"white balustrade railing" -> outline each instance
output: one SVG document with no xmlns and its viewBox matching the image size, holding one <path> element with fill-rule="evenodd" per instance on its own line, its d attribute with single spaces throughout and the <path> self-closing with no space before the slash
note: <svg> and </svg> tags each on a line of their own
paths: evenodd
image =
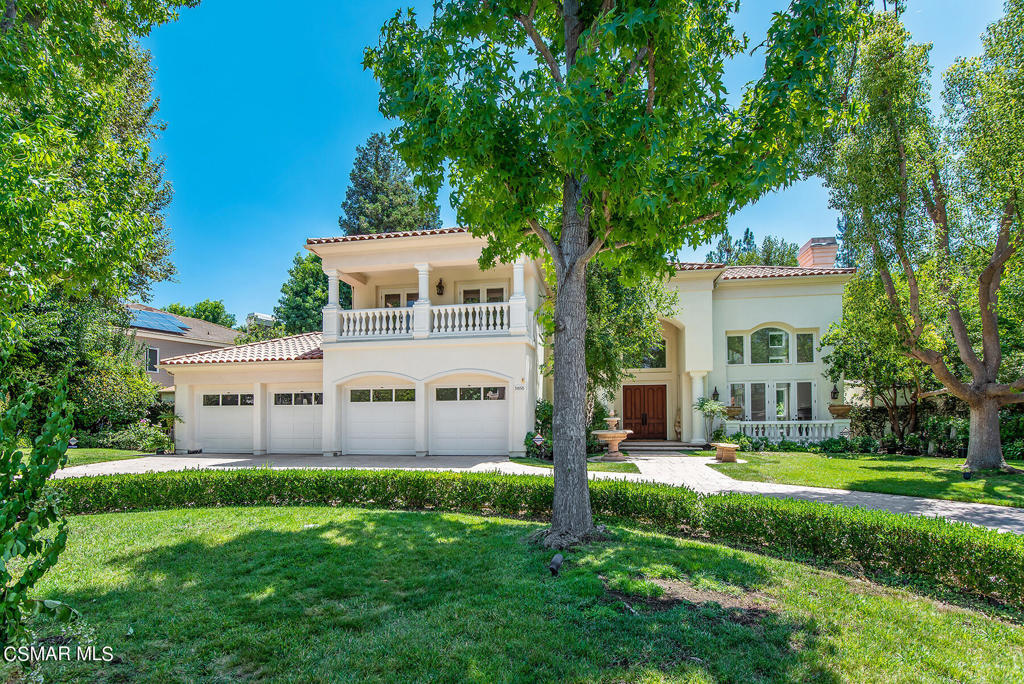
<svg viewBox="0 0 1024 684">
<path fill-rule="evenodd" d="M 338 338 L 393 337 L 411 336 L 414 316 L 412 308 L 377 308 L 369 309 L 347 310 L 340 312 L 340 320 Z"/>
<path fill-rule="evenodd" d="M 510 302 L 467 304 L 432 306 L 430 334 L 476 334 L 508 331 L 510 326 Z"/>
<path fill-rule="evenodd" d="M 841 431 L 849 426 L 849 420 L 807 420 L 803 421 L 726 421 L 726 435 L 740 432 L 748 437 L 766 439 L 773 441 L 788 440 L 798 442 L 815 442 L 830 438 L 839 437 Z"/>
</svg>

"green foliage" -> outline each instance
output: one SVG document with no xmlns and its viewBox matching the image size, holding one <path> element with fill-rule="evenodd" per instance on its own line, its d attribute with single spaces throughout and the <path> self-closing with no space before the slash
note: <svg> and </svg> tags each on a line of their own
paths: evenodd
<svg viewBox="0 0 1024 684">
<path fill-rule="evenodd" d="M 711 541 L 756 548 L 764 552 L 845 565 L 855 561 L 867 573 L 922 578 L 958 590 L 1014 605 L 1024 605 L 1024 543 L 1019 537 L 960 523 L 793 500 L 735 494 L 700 496 L 687 488 L 600 479 L 589 484 L 594 513 L 629 520 L 673 534 L 683 534 Z M 550 516 L 554 483 L 550 477 L 405 471 L 311 470 L 245 469 L 225 471 L 191 471 L 65 479 L 54 483 L 65 495 L 69 512 L 86 513 L 172 508 L 251 505 L 359 505 L 388 508 L 480 512 L 502 515 Z"/>
<path fill-rule="evenodd" d="M 742 239 L 734 241 L 730 233 L 726 233 L 720 238 L 714 250 L 707 254 L 705 261 L 730 265 L 756 265 L 797 266 L 799 246 L 795 243 L 787 242 L 784 238 L 767 235 L 758 248 L 751 228 L 746 228 Z"/>
<path fill-rule="evenodd" d="M 166 306 L 161 310 L 177 315 L 185 316 L 202 320 L 226 327 L 234 327 L 236 323 L 236 317 L 227 311 L 223 300 L 214 300 L 206 299 L 190 306 L 179 303 L 173 303 Z"/>
<path fill-rule="evenodd" d="M 709 437 L 713 435 L 713 428 L 716 420 L 724 420 L 727 416 L 727 412 L 725 404 L 709 397 L 700 397 L 693 405 L 693 409 L 701 413 L 703 416 L 705 424 L 705 430 L 704 434 Z"/>
<path fill-rule="evenodd" d="M 534 430 L 528 432 L 524 440 L 527 456 L 551 460 L 553 445 L 553 404 L 545 399 L 541 399 L 536 402 Z M 600 429 L 605 429 L 607 426 L 604 420 L 608 416 L 608 412 L 604 405 L 598 402 L 594 404 L 587 436 L 586 450 L 588 454 L 595 454 L 604 452 L 604 446 L 589 431 Z M 533 443 L 534 435 L 541 434 L 544 439 L 543 443 L 539 446 Z"/>
<path fill-rule="evenodd" d="M 328 302 L 328 279 L 322 269 L 320 256 L 307 252 L 295 254 L 287 281 L 281 287 L 282 295 L 274 309 L 274 315 L 286 334 L 296 334 L 321 330 L 323 319 L 322 309 Z M 351 308 L 352 289 L 349 284 L 342 282 L 339 286 L 339 306 L 343 309 Z"/>
<path fill-rule="evenodd" d="M 135 451 L 141 453 L 174 453 L 174 444 L 162 426 L 152 424 L 149 420 L 144 418 L 132 423 L 123 429 L 102 431 L 92 435 L 85 435 L 79 441 L 79 446 L 85 448 L 100 448 Z"/>
<path fill-rule="evenodd" d="M 373 133 L 364 144 L 357 147 L 345 200 L 342 204 L 342 215 L 338 221 L 343 232 L 348 235 L 433 229 L 441 227 L 438 207 L 432 195 L 419 192 L 414 186 L 411 172 L 397 153 L 386 135 L 381 133 Z"/>
<path fill-rule="evenodd" d="M 58 492 L 48 484 L 49 477 L 66 463 L 66 449 L 72 422 L 68 413 L 66 397 L 61 387 L 50 398 L 48 416 L 29 450 L 17 445 L 23 434 L 23 425 L 33 406 L 33 397 L 31 391 L 20 395 L 0 412 L 0 546 L 0 646 L 23 641 L 26 635 L 22 621 L 23 615 L 45 609 L 64 614 L 59 606 L 39 604 L 29 595 L 33 587 L 48 569 L 54 565 L 66 542 L 67 536 L 66 524 L 60 511 Z"/>
<path fill-rule="evenodd" d="M 284 326 L 279 323 L 269 326 L 263 325 L 257 322 L 252 322 L 242 328 L 240 334 L 236 337 L 234 341 L 236 345 L 258 342 L 287 336 Z"/>
<path fill-rule="evenodd" d="M 115 358 L 103 357 L 96 362 L 83 377 L 76 379 L 76 394 L 74 401 L 78 408 L 76 415 L 78 424 L 89 429 L 106 426 L 122 426 L 141 419 L 157 399 L 157 386 L 148 379 L 144 370 L 137 364 L 126 364 Z"/>
</svg>

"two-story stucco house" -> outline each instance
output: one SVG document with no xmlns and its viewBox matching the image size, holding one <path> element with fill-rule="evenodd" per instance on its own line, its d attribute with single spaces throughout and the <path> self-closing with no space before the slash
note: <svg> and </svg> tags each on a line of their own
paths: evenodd
<svg viewBox="0 0 1024 684">
<path fill-rule="evenodd" d="M 458 227 L 438 230 L 309 239 L 305 247 L 321 257 L 330 292 L 320 332 L 164 359 L 160 366 L 174 374 L 178 411 L 185 423 L 176 430 L 178 451 L 411 455 L 521 455 L 525 434 L 533 428 L 535 400 L 550 393 L 540 372 L 545 349 L 534 315 L 547 293 L 539 262 L 524 259 L 483 271 L 476 265 L 485 241 Z M 663 322 L 665 344 L 613 399 L 614 407 L 638 439 L 704 442 L 704 423 L 691 407 L 697 398 L 718 393 L 722 401 L 742 407 L 741 420 L 731 421 L 728 429 L 795 438 L 820 438 L 834 434 L 848 423 L 833 420 L 827 410 L 833 385 L 824 381 L 817 345 L 820 335 L 840 316 L 843 287 L 853 270 L 832 268 L 835 242 L 809 242 L 801 253 L 802 267 L 733 267 L 704 263 L 680 263 L 665 287 L 678 293 L 678 310 Z M 337 304 L 340 280 L 353 287 L 353 309 L 341 310 Z"/>
</svg>

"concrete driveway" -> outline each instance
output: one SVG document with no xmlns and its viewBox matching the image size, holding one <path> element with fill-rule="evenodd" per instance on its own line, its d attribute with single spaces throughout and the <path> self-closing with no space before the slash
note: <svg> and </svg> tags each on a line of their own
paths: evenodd
<svg viewBox="0 0 1024 684">
<path fill-rule="evenodd" d="M 590 479 L 617 479 L 681 485 L 702 493 L 734 492 L 813 501 L 929 517 L 940 517 L 1007 532 L 1024 534 L 1024 508 L 1019 508 L 877 493 L 735 480 L 709 466 L 715 459 L 708 457 L 662 456 L 631 457 L 641 473 L 591 472 Z M 200 468 L 225 469 L 267 466 L 275 469 L 314 468 L 397 469 L 518 474 L 551 475 L 552 469 L 516 464 L 503 457 L 454 457 L 358 456 L 326 457 L 318 455 L 277 455 L 257 457 L 244 454 L 194 454 L 186 455 L 151 456 L 121 461 L 111 461 L 67 468 L 55 474 L 54 478 L 180 470 Z"/>
</svg>

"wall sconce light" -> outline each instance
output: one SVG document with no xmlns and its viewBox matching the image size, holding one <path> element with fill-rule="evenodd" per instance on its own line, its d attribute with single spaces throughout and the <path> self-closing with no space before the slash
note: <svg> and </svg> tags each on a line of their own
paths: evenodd
<svg viewBox="0 0 1024 684">
<path fill-rule="evenodd" d="M 712 394 L 712 398 L 714 401 L 718 401 L 720 396 L 716 386 Z"/>
<path fill-rule="evenodd" d="M 440 277 L 436 285 L 435 291 L 438 296 L 443 296 L 445 288 L 443 281 Z"/>
<path fill-rule="evenodd" d="M 838 388 L 836 384 L 834 384 L 830 395 L 832 400 L 837 400 L 839 396 L 839 392 Z"/>
</svg>

